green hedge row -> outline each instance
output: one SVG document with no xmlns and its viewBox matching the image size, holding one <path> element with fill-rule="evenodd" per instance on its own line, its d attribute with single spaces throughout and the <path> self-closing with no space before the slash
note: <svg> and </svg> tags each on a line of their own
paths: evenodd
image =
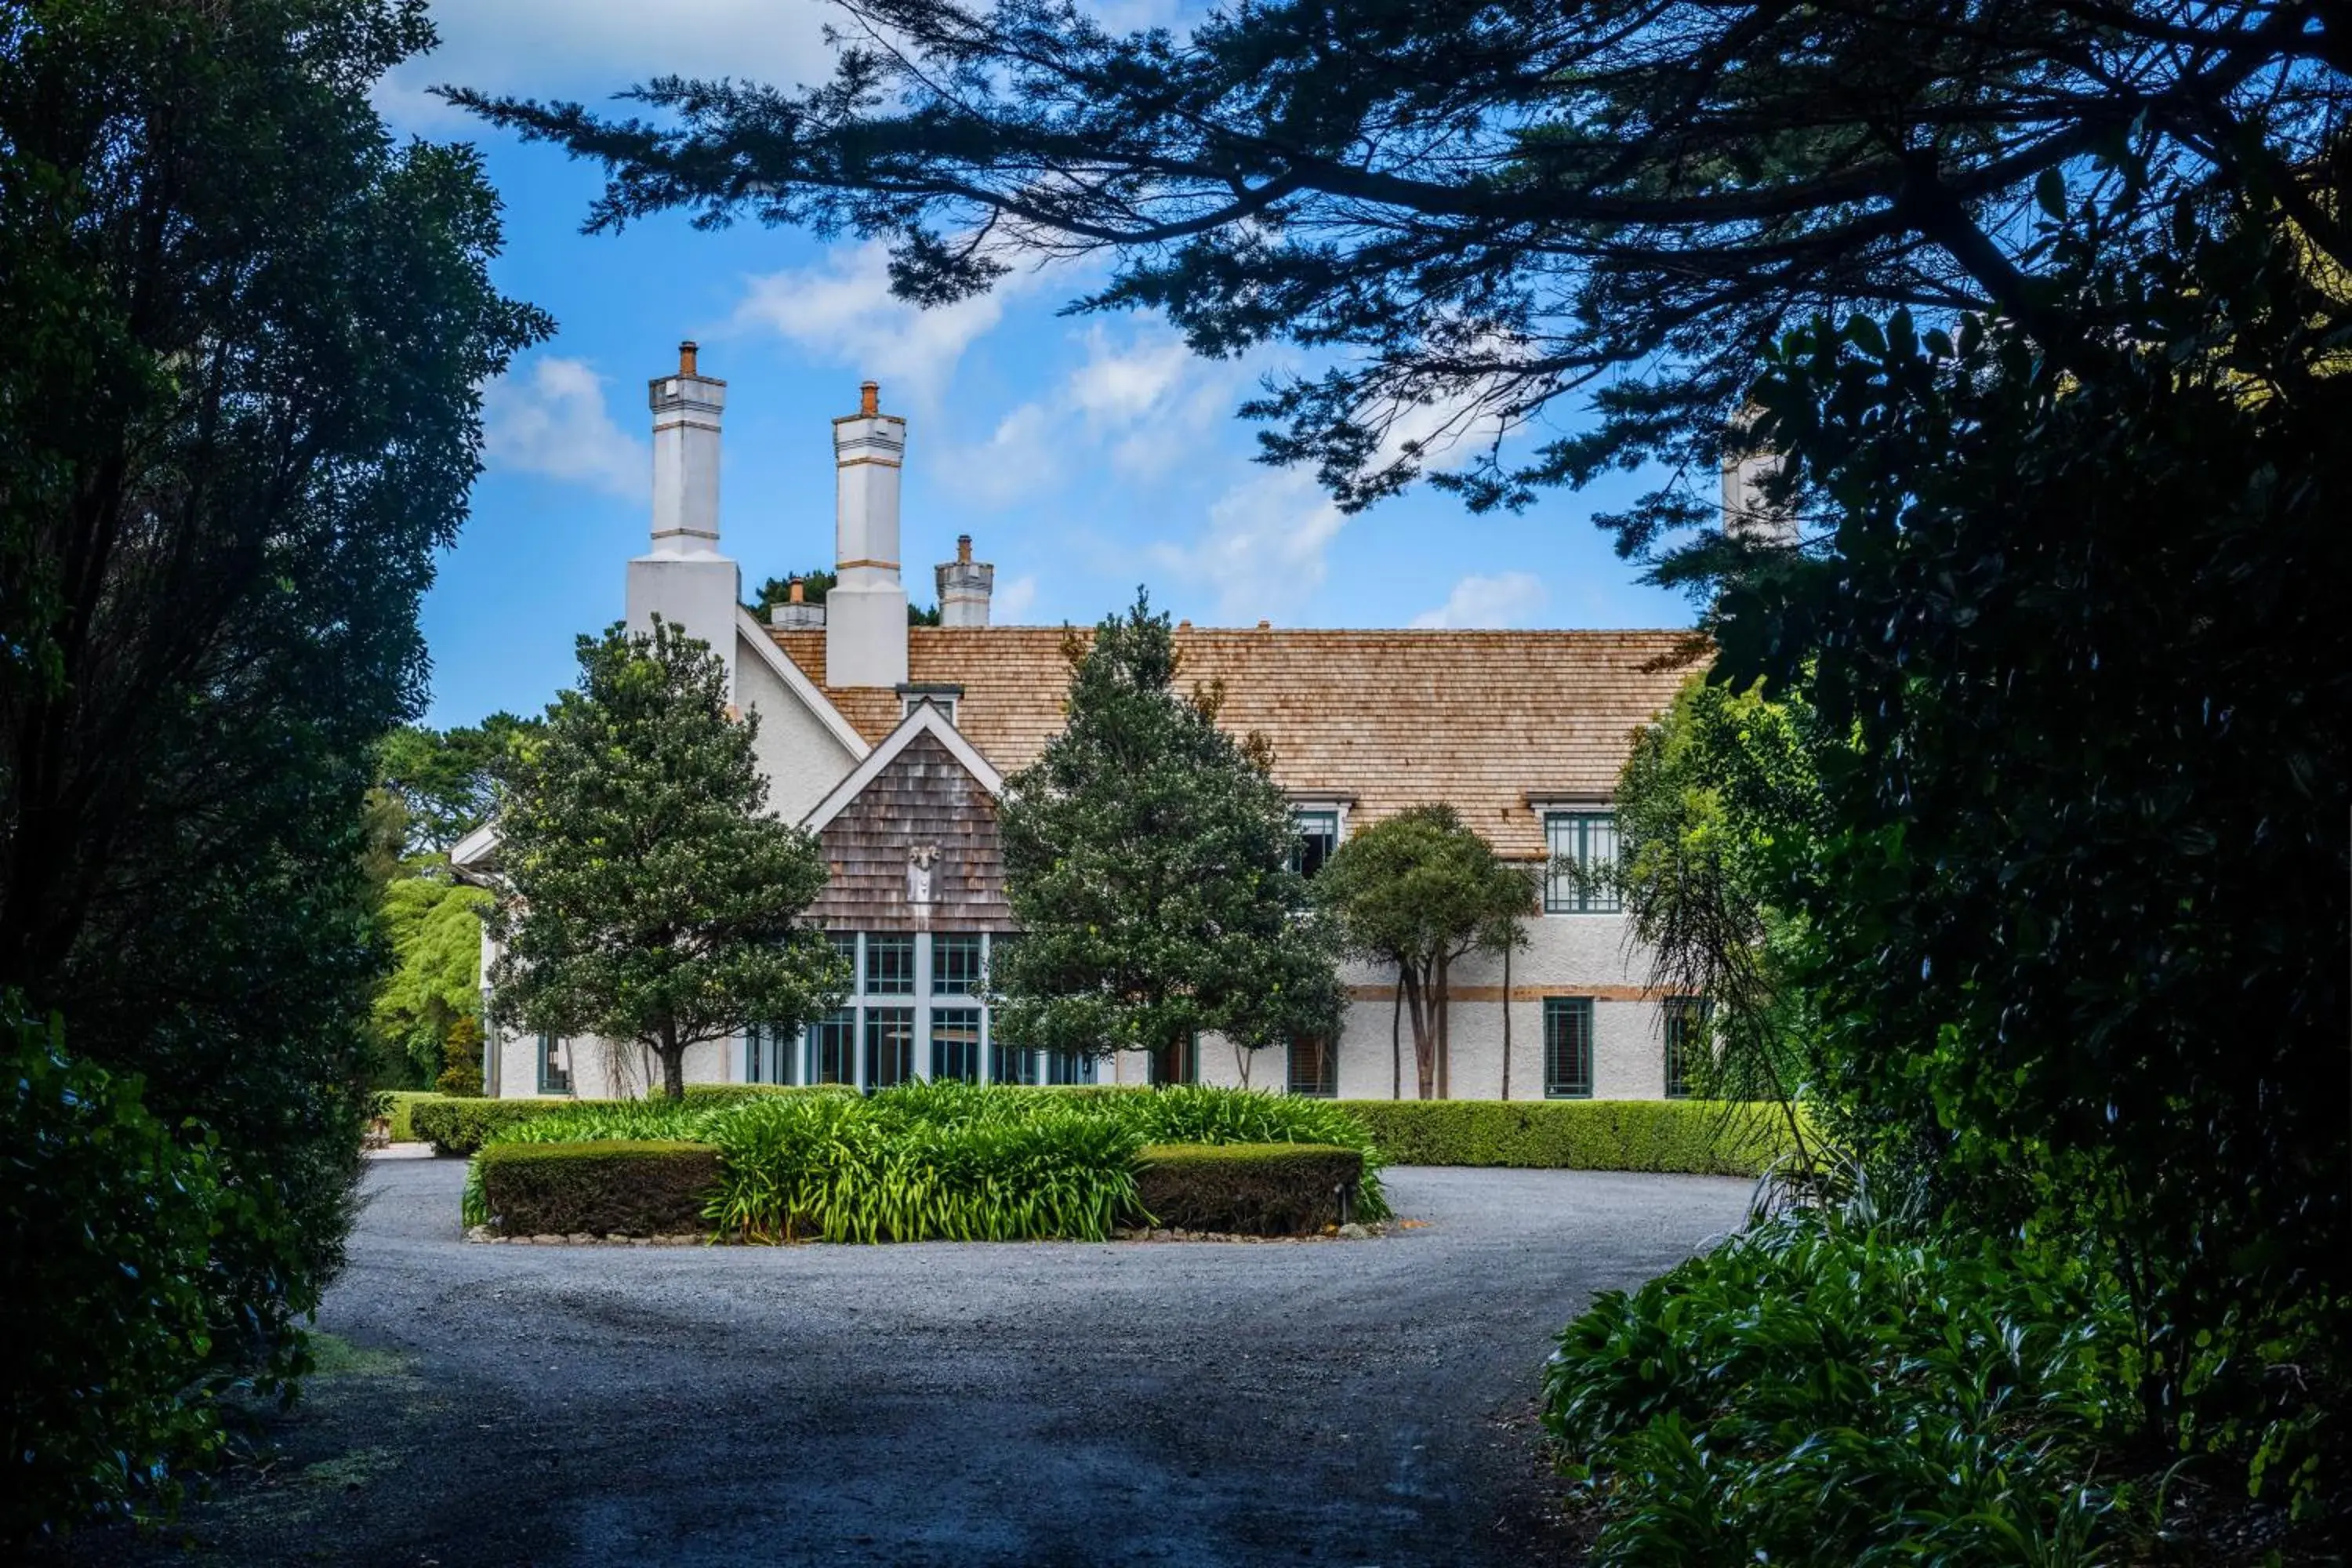
<svg viewBox="0 0 2352 1568">
<path fill-rule="evenodd" d="M 425 1090 L 393 1090 L 383 1092 L 383 1113 L 388 1122 L 390 1142 L 418 1142 L 419 1136 L 414 1128 L 413 1112 L 417 1105 L 447 1098 L 435 1091 Z"/>
<path fill-rule="evenodd" d="M 1357 1150 L 1326 1145 L 1276 1142 L 1272 1144 L 1179 1144 L 1146 1146 L 1137 1155 L 1137 1199 L 1149 1222 L 1161 1227 L 1247 1235 L 1311 1234 L 1342 1221 L 1363 1174 L 1364 1158 Z"/>
<path fill-rule="evenodd" d="M 1534 1101 L 1415 1101 L 1348 1100 L 1330 1102 L 1365 1125 L 1384 1161 L 1391 1164 L 1492 1166 L 1756 1176 L 1788 1152 L 1791 1142 L 1784 1113 L 1776 1106 L 1747 1102 L 1599 1100 Z"/>
<path fill-rule="evenodd" d="M 488 1099 L 443 1098 L 418 1100 L 409 1110 L 415 1138 L 431 1142 L 440 1155 L 472 1155 L 497 1135 L 525 1122 L 559 1112 L 594 1112 L 610 1110 L 628 1110 L 658 1102 L 638 1100 L 588 1100 L 551 1098 Z M 803 1089 L 785 1085 L 688 1085 L 685 1107 L 696 1112 L 731 1104 L 778 1097 L 856 1094 L 845 1086 L 820 1086 Z"/>
<path fill-rule="evenodd" d="M 500 1142 L 482 1151 L 478 1165 L 485 1200 L 508 1236 L 588 1233 L 600 1237 L 673 1235 L 707 1230 L 703 1211 L 722 1180 L 719 1151 L 707 1144 L 679 1141 L 609 1140 L 564 1143 Z"/>
</svg>

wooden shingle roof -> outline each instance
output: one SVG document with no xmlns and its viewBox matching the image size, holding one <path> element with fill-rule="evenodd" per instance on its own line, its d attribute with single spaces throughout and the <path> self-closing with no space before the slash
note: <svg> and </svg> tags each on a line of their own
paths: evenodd
<svg viewBox="0 0 2352 1568">
<path fill-rule="evenodd" d="M 1544 854 L 1539 811 L 1528 798 L 1608 799 L 1635 730 L 1663 710 L 1706 654 L 1689 631 L 1540 631 L 1178 628 L 1176 634 L 1184 685 L 1223 681 L 1226 700 L 1219 721 L 1235 734 L 1262 731 L 1274 747 L 1276 778 L 1294 797 L 1349 800 L 1351 829 L 1415 804 L 1450 802 L 1506 856 L 1534 858 Z M 961 685 L 956 728 L 1006 774 L 1030 763 L 1062 724 L 1068 677 L 1061 626 L 909 627 L 909 681 Z M 772 637 L 868 742 L 878 742 L 899 723 L 901 699 L 889 689 L 835 689 L 825 685 L 824 632 L 771 631 Z"/>
</svg>

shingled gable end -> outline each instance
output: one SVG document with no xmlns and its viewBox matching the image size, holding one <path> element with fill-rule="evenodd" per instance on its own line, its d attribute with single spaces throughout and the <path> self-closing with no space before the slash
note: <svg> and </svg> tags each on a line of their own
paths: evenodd
<svg viewBox="0 0 2352 1568">
<path fill-rule="evenodd" d="M 856 984 L 843 1009 L 790 1039 L 758 1032 L 689 1058 L 690 1079 L 880 1084 L 912 1076 L 1043 1081 L 1140 1079 L 1142 1059 L 1050 1059 L 994 1038 L 984 974 L 998 948 L 1019 936 L 1005 895 L 995 808 L 1005 779 L 1034 760 L 1065 721 L 1067 628 L 990 625 L 993 570 L 961 535 L 935 572 L 947 625 L 906 626 L 898 481 L 908 432 L 868 383 L 854 413 L 835 421 L 837 605 L 794 593 L 765 626 L 738 610 L 722 651 L 739 705 L 761 714 L 760 752 L 773 810 L 817 833 L 832 877 L 812 913 L 851 960 Z M 1610 799 L 1634 732 L 1661 711 L 1707 654 L 1691 631 L 1196 628 L 1176 632 L 1185 680 L 1223 685 L 1220 723 L 1271 741 L 1276 778 L 1297 805 L 1302 830 L 1329 844 L 1417 803 L 1449 803 L 1505 856 L 1532 864 L 1613 852 Z M 1459 1098 L 1492 1098 L 1502 1092 L 1507 1016 L 1511 1097 L 1654 1098 L 1678 1089 L 1673 1008 L 1645 989 L 1646 957 L 1630 942 L 1623 917 L 1570 879 L 1554 879 L 1505 986 L 1499 963 L 1474 957 L 1454 966 L 1451 1091 Z M 629 563 L 628 615 L 721 624 L 718 584 L 739 584 L 736 564 L 719 552 L 715 471 L 722 386 L 687 367 L 652 387 L 656 424 L 671 442 L 656 471 L 654 550 Z M 1245 1066 L 1254 1087 L 1383 1098 L 1399 1087 L 1391 1045 L 1391 976 L 1377 965 L 1352 965 L 1342 977 L 1353 1000 L 1339 1039 L 1257 1054 Z M 595 1064 L 612 1053 L 514 1037 L 491 1043 L 492 1093 L 527 1096 L 548 1085 L 547 1061 Z M 1225 1043 L 1206 1039 L 1190 1073 L 1209 1081 L 1241 1082 L 1244 1065 Z M 583 1095 L 635 1088 L 573 1073 L 568 1091 Z M 484 872 L 494 865 L 494 835 L 470 848 Z M 763 553 L 790 558 L 806 548 L 763 540 Z"/>
</svg>

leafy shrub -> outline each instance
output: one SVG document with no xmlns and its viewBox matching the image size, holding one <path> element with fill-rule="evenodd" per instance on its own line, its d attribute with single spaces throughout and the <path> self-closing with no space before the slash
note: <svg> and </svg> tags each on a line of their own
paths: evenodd
<svg viewBox="0 0 2352 1568">
<path fill-rule="evenodd" d="M 795 1086 L 770 1084 L 686 1084 L 683 1096 L 688 1102 L 704 1107 L 769 1098 L 813 1095 L 855 1096 L 859 1092 L 850 1086 L 838 1084 Z"/>
<path fill-rule="evenodd" d="M 437 1154 L 446 1155 L 472 1155 L 494 1136 L 529 1120 L 583 1103 L 562 1099 L 459 1099 L 441 1097 L 415 1103 L 411 1110 L 411 1122 L 416 1136 L 434 1144 Z"/>
<path fill-rule="evenodd" d="M 1087 1113 L 1079 1106 L 928 1086 L 919 1093 L 888 1092 L 868 1100 L 835 1098 L 751 1101 L 730 1109 L 708 1124 L 726 1163 L 726 1187 L 708 1214 L 721 1230 L 758 1241 L 815 1236 L 836 1241 L 919 1240 L 1102 1239 L 1135 1202 L 1134 1155 L 1142 1139 L 1115 1119 Z"/>
<path fill-rule="evenodd" d="M 1143 1217 L 1159 1226 L 1192 1230 L 1258 1235 L 1308 1234 L 1342 1219 L 1339 1192 L 1358 1188 L 1363 1177 L 1363 1155 L 1355 1149 L 1303 1143 L 1188 1144 L 1147 1145 L 1137 1155 L 1137 1204 Z"/>
<path fill-rule="evenodd" d="M 517 1141 L 497 1144 L 484 1151 L 477 1162 L 488 1216 L 509 1235 L 592 1233 L 597 1235 L 667 1235 L 702 1230 L 704 1210 L 722 1180 L 718 1152 L 707 1144 L 676 1140 L 626 1139 L 550 1143 Z"/>
<path fill-rule="evenodd" d="M 1173 1086 L 1139 1096 L 1120 1095 L 1108 1102 L 1112 1112 L 1127 1120 L 1148 1143 L 1268 1144 L 1298 1143 L 1334 1146 L 1356 1152 L 1361 1158 L 1361 1174 L 1353 1207 L 1358 1219 L 1379 1220 L 1391 1215 L 1379 1174 L 1387 1161 L 1365 1121 L 1354 1113 L 1354 1107 L 1332 1101 L 1264 1092 L 1200 1086 Z"/>
<path fill-rule="evenodd" d="M 2101 1444 L 2131 1426 L 2129 1321 L 2114 1292 L 2092 1288 L 2075 1271 L 1981 1242 L 1925 1241 L 1842 1225 L 1810 1211 L 1759 1226 L 1631 1293 L 1607 1292 L 1565 1331 L 1545 1373 L 1545 1421 L 1565 1453 L 1567 1472 L 1599 1498 L 1604 1521 L 1590 1559 L 1593 1566 L 1766 1563 L 1838 1568 L 1894 1563 L 1968 1565 L 2088 1563 L 2114 1522 Z"/>
<path fill-rule="evenodd" d="M 389 1142 L 404 1142 L 421 1141 L 414 1123 L 414 1111 L 418 1105 L 447 1098 L 435 1091 L 391 1090 L 382 1092 L 383 1106 L 381 1112 L 387 1120 Z"/>
<path fill-rule="evenodd" d="M 478 1098 L 486 1092 L 481 1061 L 486 1039 L 479 1023 L 469 1015 L 461 1015 L 452 1023 L 443 1046 L 444 1065 L 436 1080 L 436 1089 L 441 1095 L 457 1098 Z"/>
<path fill-rule="evenodd" d="M 1407 1101 L 1321 1101 L 1365 1125 L 1386 1162 L 1402 1164 L 1497 1166 L 1755 1176 L 1790 1148 L 1788 1127 L 1779 1108 L 1761 1104 L 1699 1100 Z"/>
<path fill-rule="evenodd" d="M 175 1505 L 182 1494 L 179 1470 L 215 1453 L 222 1441 L 206 1376 L 223 1282 L 211 1270 L 211 1237 L 243 1200 L 221 1187 L 215 1141 L 183 1142 L 142 1107 L 141 1082 L 67 1058 L 58 1030 L 17 1017 L 9 1005 L 5 1096 L 0 1096 L 0 1545 L 65 1529 L 94 1513 Z"/>
</svg>

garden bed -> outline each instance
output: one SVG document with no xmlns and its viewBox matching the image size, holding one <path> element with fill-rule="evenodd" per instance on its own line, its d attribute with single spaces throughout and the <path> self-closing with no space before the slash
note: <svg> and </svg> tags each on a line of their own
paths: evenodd
<svg viewBox="0 0 2352 1568">
<path fill-rule="evenodd" d="M 1324 1102 L 1200 1087 L 1142 1094 L 1071 1095 L 924 1083 L 864 1098 L 837 1094 L 572 1104 L 485 1127 L 483 1146 L 467 1174 L 466 1221 L 494 1234 L 594 1238 L 656 1234 L 693 1214 L 712 1238 L 751 1242 L 1060 1239 L 1101 1240 L 1132 1228 L 1262 1234 L 1310 1233 L 1348 1221 L 1377 1222 L 1388 1215 L 1371 1139 L 1355 1120 Z"/>
</svg>

